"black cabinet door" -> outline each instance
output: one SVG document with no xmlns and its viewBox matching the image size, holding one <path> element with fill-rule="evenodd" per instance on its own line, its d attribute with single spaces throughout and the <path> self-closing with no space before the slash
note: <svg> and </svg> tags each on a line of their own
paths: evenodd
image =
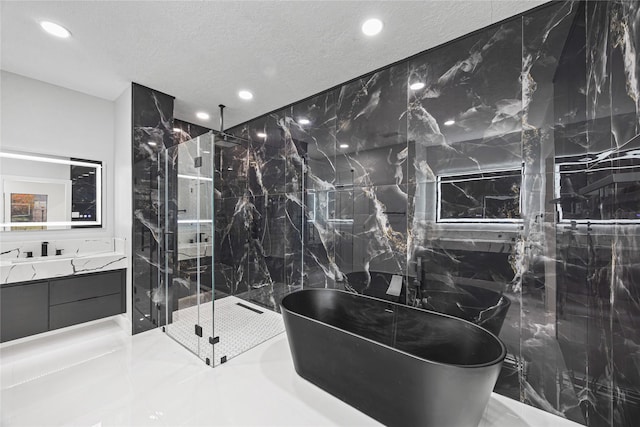
<svg viewBox="0 0 640 427">
<path fill-rule="evenodd" d="M 47 331 L 49 326 L 48 281 L 39 282 L 9 286 L 5 285 L 0 288 L 0 342 L 3 342 L 39 333 Z"/>
</svg>

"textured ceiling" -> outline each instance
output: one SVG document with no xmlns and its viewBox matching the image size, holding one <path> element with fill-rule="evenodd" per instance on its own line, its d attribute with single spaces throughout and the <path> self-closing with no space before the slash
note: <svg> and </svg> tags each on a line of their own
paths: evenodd
<svg viewBox="0 0 640 427">
<path fill-rule="evenodd" d="M 340 83 L 544 3 L 538 0 L 396 1 L 36 1 L 4 1 L 0 2 L 1 28 L 1 69 L 113 101 L 133 81 L 177 97 L 174 114 L 177 118 L 211 127 L 218 128 L 217 104 L 226 104 L 225 127 L 229 127 L 334 86 Z M 66 40 L 56 39 L 44 33 L 37 23 L 44 19 L 60 23 L 72 31 L 73 37 Z M 360 24 L 368 17 L 379 17 L 386 24 L 383 32 L 371 39 L 360 32 Z M 252 101 L 242 101 L 236 96 L 239 89 L 250 89 L 255 95 Z M 201 109 L 212 113 L 210 122 L 198 120 L 193 114 Z"/>
</svg>

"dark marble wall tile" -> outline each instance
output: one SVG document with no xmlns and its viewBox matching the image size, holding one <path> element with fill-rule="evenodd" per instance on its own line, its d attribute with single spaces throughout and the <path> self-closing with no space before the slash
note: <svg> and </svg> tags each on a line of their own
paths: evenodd
<svg viewBox="0 0 640 427">
<path fill-rule="evenodd" d="M 174 138 L 177 144 L 185 142 L 191 139 L 193 139 L 205 134 L 212 129 L 174 118 L 173 123 L 173 128 Z"/>
<path fill-rule="evenodd" d="M 586 88 L 587 102 L 586 121 L 587 127 L 585 148 L 587 152 L 594 153 L 601 152 L 609 149 L 611 145 L 611 68 L 612 64 L 610 60 L 611 50 L 610 38 L 611 34 L 610 20 L 611 8 L 610 2 L 599 1 L 595 2 L 586 2 L 584 7 L 586 16 L 585 24 L 587 57 L 586 68 Z M 582 154 L 579 150 L 577 154 Z"/>
<path fill-rule="evenodd" d="M 256 214 L 252 219 L 252 232 L 250 244 L 253 256 L 249 262 L 254 268 L 250 270 L 250 283 L 255 289 L 274 282 L 284 284 L 286 273 L 285 257 L 287 253 L 287 225 L 288 221 L 286 208 L 287 200 L 285 196 L 281 194 L 265 196 L 256 196 L 251 199 L 256 209 Z M 264 257 L 265 264 L 260 263 Z"/>
<path fill-rule="evenodd" d="M 640 46 L 640 6 L 637 1 L 616 0 L 609 3 L 609 52 L 609 65 L 611 96 L 611 131 L 614 148 L 624 149 L 626 144 L 640 133 L 640 54 L 638 50 Z"/>
<path fill-rule="evenodd" d="M 635 358 L 640 341 L 640 277 L 638 263 L 640 256 L 640 227 L 632 221 L 639 218 L 640 194 L 640 150 L 640 58 L 638 54 L 640 47 L 640 2 L 613 1 L 611 5 L 610 19 L 611 105 L 611 148 L 616 159 L 610 163 L 613 168 L 617 183 L 609 184 L 599 191 L 603 193 L 603 204 L 611 206 L 607 210 L 613 218 L 620 220 L 615 226 L 613 236 L 611 268 L 612 272 L 611 289 L 611 361 L 609 366 L 612 378 L 612 411 L 613 425 L 632 426 L 640 421 L 640 367 Z"/>
<path fill-rule="evenodd" d="M 335 222 L 335 213 L 330 212 L 330 206 L 335 206 L 336 176 L 336 92 L 330 91 L 294 105 L 286 114 L 285 130 L 290 136 L 294 147 L 301 147 L 296 153 L 295 169 L 301 171 L 298 180 L 303 191 L 296 192 L 292 200 L 297 201 L 299 197 L 304 207 L 304 221 L 297 232 L 303 236 L 296 244 L 296 253 L 302 251 L 300 259 L 302 265 L 304 286 L 315 287 L 336 287 L 336 282 L 341 280 L 343 273 L 336 262 L 335 248 L 339 223 Z M 297 158 L 302 156 L 302 162 Z"/>
<path fill-rule="evenodd" d="M 216 135 L 216 140 L 214 160 L 215 168 L 214 187 L 214 206 L 215 214 L 214 221 L 215 231 L 214 248 L 215 267 L 214 276 L 216 290 L 228 295 L 235 295 L 249 293 L 251 280 L 248 273 L 249 269 L 250 254 L 256 253 L 250 237 L 256 232 L 250 221 L 255 215 L 259 215 L 252 201 L 248 188 L 250 173 L 249 161 L 250 143 L 248 139 L 248 128 L 241 128 L 238 133 L 239 138 Z"/>
<path fill-rule="evenodd" d="M 612 425 L 613 380 L 611 371 L 612 343 L 611 317 L 612 311 L 611 298 L 612 268 L 612 247 L 613 237 L 611 228 L 607 226 L 603 227 L 594 226 L 586 230 L 586 239 L 579 252 L 587 256 L 587 275 L 584 285 L 583 295 L 587 297 L 588 316 L 587 321 L 587 340 L 585 348 L 587 354 L 586 367 L 586 379 L 589 383 L 584 385 L 582 389 L 594 397 L 587 402 L 583 402 L 585 417 L 589 426 Z"/>
<path fill-rule="evenodd" d="M 613 271 L 614 278 L 612 293 L 613 304 L 611 320 L 612 344 L 611 366 L 613 381 L 612 401 L 613 419 L 612 425 L 633 426 L 640 418 L 640 394 L 638 393 L 640 381 L 640 370 L 636 356 L 640 340 L 640 277 L 638 260 L 640 256 L 638 249 L 639 245 L 640 227 L 636 225 L 621 225 L 616 227 L 615 236 Z M 636 196 L 636 203 L 640 202 Z"/>
<path fill-rule="evenodd" d="M 133 120 L 132 124 L 133 176 L 133 221 L 132 254 L 133 284 L 132 307 L 133 334 L 153 328 L 162 323 L 160 304 L 164 296 L 160 294 L 159 279 L 161 270 L 159 240 L 162 232 L 158 223 L 158 178 L 157 153 L 174 144 L 173 133 L 173 97 L 164 94 L 134 83 L 132 93 L 132 106 Z"/>
<path fill-rule="evenodd" d="M 243 196 L 248 187 L 249 173 L 249 155 L 248 144 L 244 145 L 233 145 L 222 147 L 216 147 L 216 151 L 215 155 L 216 159 L 216 173 L 215 188 L 220 192 L 220 196 L 224 198 L 235 198 Z"/>
<path fill-rule="evenodd" d="M 250 231 L 244 219 L 249 217 L 253 211 L 244 197 L 237 198 L 225 197 L 216 200 L 215 233 L 216 250 L 215 255 L 215 262 L 218 267 L 226 272 L 223 283 L 224 291 L 231 295 L 245 292 L 249 290 L 249 281 L 247 277 L 248 249 Z M 218 282 L 215 287 L 218 288 Z"/>
<path fill-rule="evenodd" d="M 632 426 L 640 417 L 640 395 L 637 388 L 640 383 L 640 367 L 633 360 L 640 341 L 640 296 L 638 260 L 640 256 L 640 229 L 633 217 L 638 218 L 638 206 L 640 206 L 640 180 L 637 175 L 640 170 L 640 152 L 638 148 L 640 136 L 636 137 L 626 143 L 618 158 L 613 164 L 617 183 L 607 185 L 601 189 L 603 204 L 611 206 L 609 210 L 618 221 L 613 228 L 613 234 L 610 244 L 612 249 L 610 267 L 611 350 L 610 368 L 612 379 L 612 413 L 614 425 Z"/>
<path fill-rule="evenodd" d="M 284 112 L 277 112 L 251 122 L 247 127 L 248 136 L 251 141 L 249 153 L 248 176 L 248 189 L 254 195 L 284 193 L 285 189 L 287 172 L 285 139 L 282 131 L 281 122 L 284 116 Z"/>
<path fill-rule="evenodd" d="M 235 294 L 274 310 L 279 310 L 279 300 L 285 294 L 302 285 L 302 252 L 304 235 L 303 218 L 305 208 L 302 190 L 304 183 L 307 142 L 292 137 L 292 127 L 298 126 L 291 120 L 290 110 L 270 114 L 228 131 L 249 142 L 232 147 L 227 144 L 219 148 L 219 181 L 215 186 L 223 198 L 224 212 L 220 212 L 221 219 L 227 226 L 217 225 L 217 234 L 222 236 L 221 257 L 217 258 L 232 266 L 235 276 Z"/>
<path fill-rule="evenodd" d="M 585 82 L 585 15 L 583 5 L 571 2 L 558 2 L 552 7 L 523 17 L 523 130 L 522 135 L 524 172 L 522 190 L 523 225 L 521 233 L 521 308 L 521 347 L 520 356 L 524 367 L 520 372 L 521 392 L 525 403 L 545 409 L 584 424 L 586 419 L 580 406 L 580 387 L 577 378 L 583 378 L 586 355 L 582 333 L 588 329 L 583 322 L 585 311 L 570 313 L 557 311 L 567 307 L 567 299 L 559 298 L 559 294 L 568 289 L 565 269 L 571 262 L 558 263 L 558 251 L 568 251 L 556 229 L 555 176 L 556 156 L 573 155 L 584 151 L 587 144 L 585 119 L 586 115 Z M 576 274 L 573 290 L 580 292 L 583 269 L 569 267 L 569 274 Z M 565 296 L 573 297 L 572 292 L 566 292 Z"/>
<path fill-rule="evenodd" d="M 246 209 L 249 216 L 245 216 L 245 220 L 248 225 L 248 269 L 247 276 L 249 286 L 255 289 L 277 282 L 283 282 L 284 278 L 283 268 L 285 249 L 284 245 L 280 244 L 282 240 L 286 214 L 284 210 L 284 199 L 278 195 L 269 196 L 255 196 L 247 199 Z M 280 264 L 278 268 L 269 268 L 270 265 L 274 266 Z"/>
<path fill-rule="evenodd" d="M 282 134 L 283 156 L 285 160 L 285 187 L 282 195 L 283 223 L 282 230 L 284 246 L 284 276 L 282 282 L 282 289 L 285 294 L 301 288 L 304 281 L 303 252 L 304 252 L 306 212 L 305 184 L 310 178 L 308 171 L 308 151 L 310 146 L 317 148 L 317 141 L 312 140 L 306 141 L 310 136 L 304 131 L 314 128 L 314 120 L 321 120 L 308 109 L 315 109 L 310 105 L 306 110 L 299 113 L 294 112 L 293 109 L 288 109 L 283 112 L 278 122 Z M 322 139 L 321 133 L 316 135 Z"/>
<path fill-rule="evenodd" d="M 407 64 L 400 64 L 341 86 L 337 96 L 336 113 L 337 117 L 336 142 L 336 184 L 341 185 L 365 186 L 407 183 L 407 133 L 406 110 Z"/>
<path fill-rule="evenodd" d="M 336 193 L 329 193 L 329 215 L 336 226 L 336 262 L 343 273 L 376 271 L 407 276 L 407 184 L 409 180 L 406 103 L 407 83 L 407 64 L 401 64 L 342 85 L 339 89 L 336 110 Z"/>
<path fill-rule="evenodd" d="M 580 421 L 589 425 L 610 425 L 611 381 L 609 368 L 610 334 L 609 319 L 610 315 L 608 274 L 610 255 L 606 242 L 611 240 L 600 230 L 596 231 L 580 226 L 575 229 L 568 229 L 558 233 L 558 250 L 564 253 L 560 259 L 564 266 L 558 274 L 560 285 L 558 295 L 558 339 L 561 345 L 568 376 L 579 399 L 583 417 Z"/>
<path fill-rule="evenodd" d="M 328 208 L 335 233 L 335 255 L 338 268 L 344 273 L 374 271 L 405 275 L 406 267 L 407 215 L 405 186 L 400 190 L 394 185 L 387 186 L 361 187 L 351 187 L 339 188 L 329 194 Z"/>
<path fill-rule="evenodd" d="M 286 129 L 294 143 L 304 147 L 303 154 L 307 162 L 305 188 L 317 190 L 325 190 L 334 186 L 336 182 L 336 102 L 337 94 L 334 90 L 294 105 L 286 113 L 286 119 L 285 123 Z"/>
<path fill-rule="evenodd" d="M 303 261 L 305 234 L 304 222 L 305 218 L 304 193 L 301 191 L 287 194 L 284 201 L 285 224 L 284 248 L 285 246 L 284 263 L 284 275 L 283 282 L 286 287 L 287 293 L 302 288 L 304 281 L 304 266 Z"/>
<path fill-rule="evenodd" d="M 520 115 L 522 110 L 521 87 L 519 80 L 521 69 L 521 25 L 517 20 L 489 29 L 425 53 L 409 62 L 409 80 L 411 84 L 422 83 L 424 87 L 409 92 L 409 139 L 416 144 L 415 163 L 418 180 L 432 180 L 438 175 L 513 167 L 519 167 L 521 159 L 520 132 L 521 128 Z"/>
</svg>

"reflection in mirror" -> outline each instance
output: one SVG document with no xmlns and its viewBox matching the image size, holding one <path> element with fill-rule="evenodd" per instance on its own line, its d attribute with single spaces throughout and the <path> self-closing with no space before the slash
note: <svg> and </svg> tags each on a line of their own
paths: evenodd
<svg viewBox="0 0 640 427">
<path fill-rule="evenodd" d="M 102 162 L 74 158 L 49 156 L 12 152 L 0 152 L 0 179 L 3 197 L 2 202 L 0 230 L 5 231 L 58 230 L 76 228 L 101 227 L 101 208 Z"/>
<path fill-rule="evenodd" d="M 354 196 L 355 196 L 353 188 L 345 188 L 344 187 L 339 190 L 334 190 L 326 191 L 326 204 L 327 208 L 326 217 L 328 222 L 334 222 L 353 223 L 353 217 L 352 219 L 353 212 Z M 317 196 L 322 197 L 322 192 L 316 192 Z"/>
<path fill-rule="evenodd" d="M 555 197 L 551 202 L 556 204 L 559 222 L 619 222 L 619 223 L 640 221 L 640 149 L 617 151 L 611 150 L 593 154 L 557 157 L 555 166 L 556 192 Z"/>
<path fill-rule="evenodd" d="M 521 217 L 521 200 L 520 191 L 522 180 L 522 171 L 518 169 L 442 176 L 437 176 L 437 222 L 507 222 L 518 221 Z"/>
</svg>

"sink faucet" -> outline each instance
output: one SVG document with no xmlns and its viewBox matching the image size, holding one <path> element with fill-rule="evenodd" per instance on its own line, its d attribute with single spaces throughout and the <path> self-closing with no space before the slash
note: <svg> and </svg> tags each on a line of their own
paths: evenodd
<svg viewBox="0 0 640 427">
<path fill-rule="evenodd" d="M 41 256 L 43 257 L 48 256 L 48 242 L 42 242 L 41 251 Z"/>
</svg>

